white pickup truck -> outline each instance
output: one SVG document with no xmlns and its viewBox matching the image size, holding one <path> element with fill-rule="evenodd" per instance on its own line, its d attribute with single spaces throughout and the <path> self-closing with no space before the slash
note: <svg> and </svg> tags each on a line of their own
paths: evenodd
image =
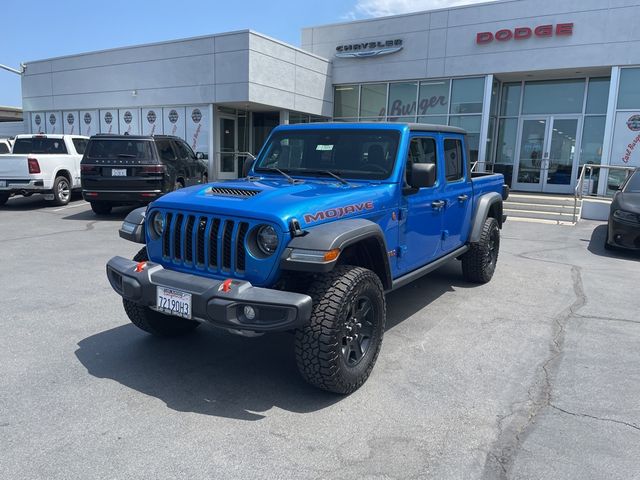
<svg viewBox="0 0 640 480">
<path fill-rule="evenodd" d="M 55 205 L 65 205 L 70 201 L 72 189 L 80 189 L 80 163 L 88 141 L 88 137 L 65 135 L 55 135 L 33 134 L 35 135 L 16 135 L 11 155 L 0 155 L 0 206 L 4 205 L 11 196 L 16 195 L 30 196 L 36 193 L 45 195 L 45 200 L 51 201 Z"/>
<path fill-rule="evenodd" d="M 12 143 L 10 139 L 2 138 L 0 138 L 0 154 L 10 154 L 11 152 L 12 147 Z"/>
</svg>

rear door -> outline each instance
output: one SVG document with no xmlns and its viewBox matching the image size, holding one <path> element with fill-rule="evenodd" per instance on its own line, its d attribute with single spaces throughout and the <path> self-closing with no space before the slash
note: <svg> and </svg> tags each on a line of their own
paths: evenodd
<svg viewBox="0 0 640 480">
<path fill-rule="evenodd" d="M 191 148 L 183 141 L 175 140 L 175 147 L 178 158 L 178 162 L 182 164 L 182 166 L 188 174 L 188 179 L 186 179 L 188 185 L 192 185 L 202 183 L 204 176 L 201 162 L 196 157 Z"/>
<path fill-rule="evenodd" d="M 441 240 L 442 218 L 443 211 L 437 202 L 441 199 L 441 181 L 439 178 L 433 187 L 414 190 L 407 187 L 403 190 L 400 224 L 401 245 L 398 257 L 399 273 L 401 275 L 416 269 L 432 261 L 439 251 Z M 435 163 L 439 169 L 442 163 L 438 158 L 437 136 L 421 135 L 412 135 L 410 142 L 405 172 L 410 172 L 410 164 L 421 163 Z M 439 171 L 437 177 L 440 178 Z"/>
<path fill-rule="evenodd" d="M 444 182 L 442 190 L 442 197 L 446 204 L 443 210 L 442 243 L 442 248 L 445 253 L 454 250 L 467 242 L 470 226 L 473 201 L 473 190 L 468 164 L 467 152 L 464 145 L 462 136 L 451 136 L 445 135 L 443 140 Z"/>
</svg>

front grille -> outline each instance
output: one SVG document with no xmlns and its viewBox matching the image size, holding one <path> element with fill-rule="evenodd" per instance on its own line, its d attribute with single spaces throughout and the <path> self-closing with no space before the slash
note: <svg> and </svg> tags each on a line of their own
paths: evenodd
<svg viewBox="0 0 640 480">
<path fill-rule="evenodd" d="M 242 222 L 217 217 L 166 212 L 165 217 L 165 230 L 162 236 L 162 252 L 164 260 L 179 264 L 214 273 L 235 274 L 242 275 L 246 268 L 246 260 L 245 243 L 250 226 L 248 222 Z"/>
<path fill-rule="evenodd" d="M 260 190 L 246 189 L 237 188 L 217 187 L 211 187 L 209 193 L 216 195 L 222 196 L 226 196 L 240 198 L 249 198 L 254 196 L 260 193 Z"/>
</svg>

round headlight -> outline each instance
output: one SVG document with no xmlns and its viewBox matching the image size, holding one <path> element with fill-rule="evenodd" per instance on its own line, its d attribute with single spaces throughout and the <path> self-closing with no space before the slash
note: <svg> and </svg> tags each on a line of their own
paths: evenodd
<svg viewBox="0 0 640 480">
<path fill-rule="evenodd" d="M 265 225 L 260 227 L 257 233 L 257 244 L 259 248 L 264 254 L 269 255 L 273 254 L 277 249 L 279 240 L 276 232 L 274 228 L 268 225 Z"/>
<path fill-rule="evenodd" d="M 152 229 L 154 234 L 158 236 L 162 236 L 165 226 L 165 220 L 164 215 L 160 212 L 155 212 L 152 218 Z"/>
</svg>

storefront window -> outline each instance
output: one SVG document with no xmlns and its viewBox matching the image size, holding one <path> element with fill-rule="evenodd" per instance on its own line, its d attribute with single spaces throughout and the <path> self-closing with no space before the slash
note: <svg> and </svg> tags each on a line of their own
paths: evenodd
<svg viewBox="0 0 640 480">
<path fill-rule="evenodd" d="M 585 83 L 584 79 L 559 80 L 527 82 L 525 84 L 522 114 L 549 114 L 582 113 L 583 107 Z"/>
<path fill-rule="evenodd" d="M 640 85 L 640 68 L 626 68 L 621 69 L 617 108 L 620 109 L 640 109 L 640 88 L 637 87 Z"/>
<path fill-rule="evenodd" d="M 496 151 L 494 168 L 494 172 L 503 174 L 505 178 L 506 183 L 510 185 L 512 180 L 513 167 L 516 150 L 518 119 L 515 118 L 499 119 L 496 147 Z"/>
<path fill-rule="evenodd" d="M 415 121 L 418 82 L 407 82 L 405 83 L 391 83 L 389 87 L 389 95 L 387 115 L 390 117 L 412 117 L 411 121 Z"/>
<path fill-rule="evenodd" d="M 361 85 L 360 114 L 361 117 L 376 118 L 384 118 L 385 114 L 386 99 L 387 93 L 387 84 L 378 84 L 374 85 Z"/>
<path fill-rule="evenodd" d="M 519 116 L 521 92 L 522 88 L 520 82 L 517 83 L 507 83 L 503 85 L 501 108 L 500 111 L 501 116 Z"/>
<path fill-rule="evenodd" d="M 470 163 L 478 162 L 479 142 L 481 123 L 481 115 L 465 115 L 463 116 L 450 116 L 449 121 L 449 125 L 452 126 L 459 127 L 467 131 L 467 142 L 469 146 L 470 156 Z"/>
<path fill-rule="evenodd" d="M 309 123 L 309 115 L 295 112 L 290 112 L 289 115 L 289 122 L 290 124 L 294 124 Z"/>
<path fill-rule="evenodd" d="M 450 113 L 455 114 L 481 113 L 482 111 L 484 92 L 484 85 L 485 79 L 482 77 L 477 78 L 453 79 L 451 99 L 451 106 Z"/>
<path fill-rule="evenodd" d="M 589 82 L 586 109 L 586 114 L 606 114 L 607 110 L 609 92 L 610 80 L 609 78 L 593 78 L 589 80 Z"/>
<path fill-rule="evenodd" d="M 581 146 L 580 164 L 600 164 L 601 160 L 605 127 L 606 120 L 606 116 L 586 116 L 584 120 L 583 132 Z"/>
<path fill-rule="evenodd" d="M 448 118 L 445 114 L 440 116 L 419 116 L 418 119 L 418 123 L 426 124 L 441 125 L 448 125 Z"/>
<path fill-rule="evenodd" d="M 359 87 L 356 85 L 344 85 L 335 87 L 334 96 L 334 117 L 338 118 L 353 117 L 357 117 L 358 113 L 358 98 L 359 96 L 358 91 Z"/>
<path fill-rule="evenodd" d="M 435 81 L 420 82 L 420 89 L 417 115 L 421 115 L 448 114 L 448 109 L 450 80 L 437 80 Z"/>
</svg>

